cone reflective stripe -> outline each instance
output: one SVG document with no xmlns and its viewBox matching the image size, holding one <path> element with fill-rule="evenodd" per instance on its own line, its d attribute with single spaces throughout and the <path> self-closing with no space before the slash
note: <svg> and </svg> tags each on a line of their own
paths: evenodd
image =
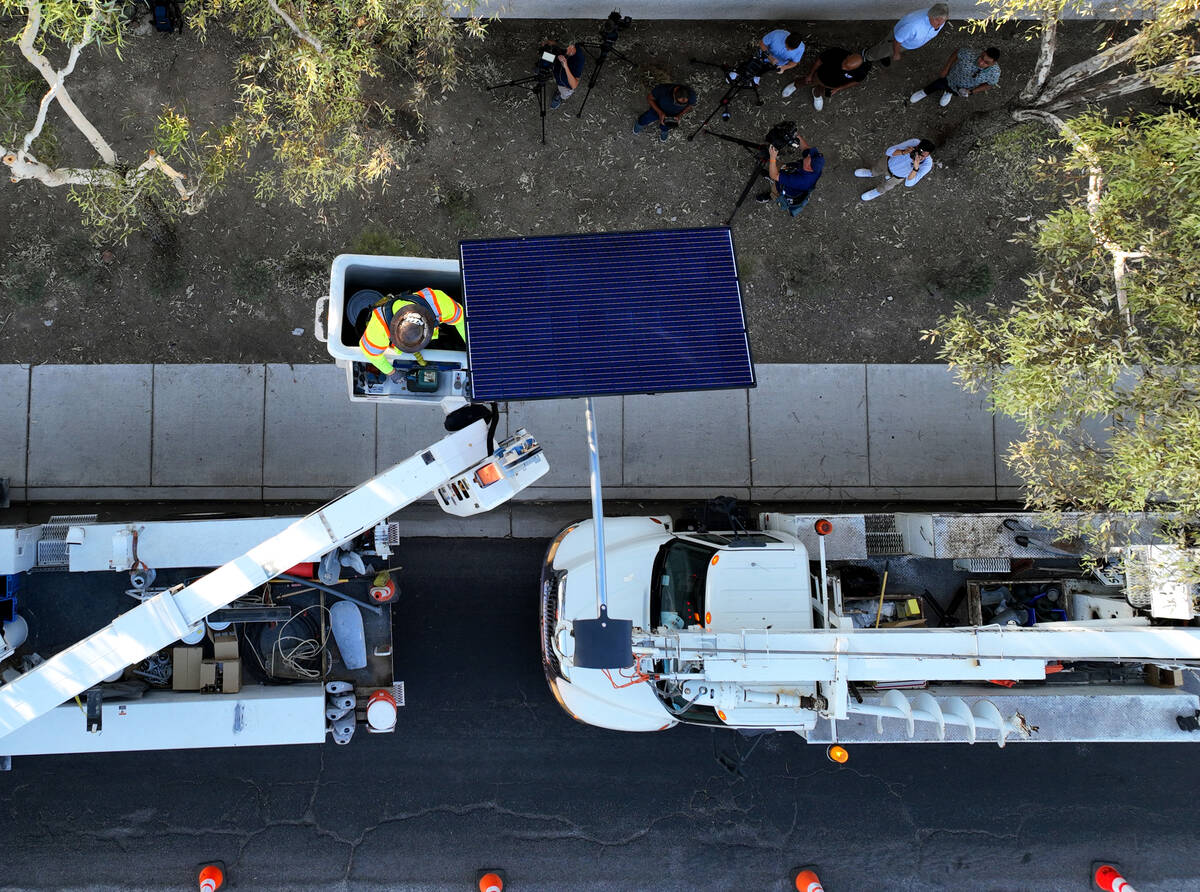
<svg viewBox="0 0 1200 892">
<path fill-rule="evenodd" d="M 1098 867 L 1093 878 L 1098 888 L 1106 892 L 1137 892 L 1114 867 L 1105 864 Z"/>
<path fill-rule="evenodd" d="M 796 874 L 795 881 L 795 887 L 798 892 L 824 892 L 822 884 L 814 871 L 810 869 L 802 869 Z"/>
<path fill-rule="evenodd" d="M 200 872 L 198 877 L 200 892 L 216 892 L 223 884 L 223 872 L 218 866 L 209 864 L 205 866 Z"/>
<path fill-rule="evenodd" d="M 485 873 L 479 880 L 478 884 L 479 892 L 502 892 L 503 888 L 503 882 L 500 876 L 495 873 Z"/>
</svg>

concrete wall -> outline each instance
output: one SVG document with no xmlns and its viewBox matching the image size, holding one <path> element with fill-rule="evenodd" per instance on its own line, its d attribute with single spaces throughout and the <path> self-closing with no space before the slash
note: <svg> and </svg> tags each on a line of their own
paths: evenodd
<svg viewBox="0 0 1200 892">
<path fill-rule="evenodd" d="M 781 0 L 759 0 L 753 3 L 712 0 L 641 0 L 637 2 L 618 2 L 610 0 L 480 0 L 480 14 L 497 14 L 504 18 L 553 19 L 603 19 L 615 8 L 637 20 L 775 20 L 789 22 L 820 20 L 857 20 L 896 19 L 905 13 L 925 5 L 924 0 L 807 0 L 800 2 Z M 985 15 L 986 6 L 964 0 L 948 0 L 953 20 L 962 20 Z"/>
</svg>

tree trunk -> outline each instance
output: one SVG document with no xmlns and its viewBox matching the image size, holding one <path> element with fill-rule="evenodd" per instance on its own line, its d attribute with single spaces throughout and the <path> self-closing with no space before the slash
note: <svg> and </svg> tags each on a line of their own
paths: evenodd
<svg viewBox="0 0 1200 892">
<path fill-rule="evenodd" d="M 1042 32 L 1037 61 L 1026 85 L 1016 101 L 1024 105 L 1030 104 L 1037 98 L 1049 76 L 1053 64 L 1056 48 L 1059 19 L 1057 13 L 1047 11 L 1042 17 Z"/>
<path fill-rule="evenodd" d="M 1140 32 L 1126 40 L 1107 49 L 1073 66 L 1066 68 L 1047 83 L 1038 96 L 1026 100 L 1022 93 L 1022 102 L 1033 105 L 1048 105 L 1065 92 L 1077 86 L 1086 80 L 1110 68 L 1128 61 L 1139 49 L 1143 40 Z"/>
<path fill-rule="evenodd" d="M 1153 86 L 1152 76 L 1172 71 L 1180 63 L 1172 62 L 1153 69 L 1123 76 L 1073 92 L 1062 97 L 1058 102 L 1045 106 L 1046 111 L 1061 113 L 1072 106 L 1098 102 L 1147 89 Z M 1200 70 L 1200 54 L 1186 59 L 1182 63 L 1189 73 L 1194 74 Z"/>
<path fill-rule="evenodd" d="M 40 0 L 32 0 L 28 4 L 27 22 L 18 42 L 21 53 L 39 72 L 46 81 L 59 105 L 100 156 L 104 163 L 111 166 L 116 164 L 116 157 L 112 148 L 74 103 L 63 83 L 64 73 L 55 71 L 47 59 L 35 49 L 34 42 L 40 28 L 42 10 Z M 79 45 L 80 49 L 90 40 L 91 24 Z M 72 69 L 79 51 L 73 48 L 71 64 Z"/>
</svg>

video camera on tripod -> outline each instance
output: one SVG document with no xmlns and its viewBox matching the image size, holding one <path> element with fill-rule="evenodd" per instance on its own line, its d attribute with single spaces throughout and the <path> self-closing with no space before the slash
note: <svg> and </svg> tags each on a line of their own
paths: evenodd
<svg viewBox="0 0 1200 892">
<path fill-rule="evenodd" d="M 590 50 L 597 51 L 596 64 L 587 86 L 587 90 L 576 114 L 576 118 L 581 117 L 593 89 L 597 83 L 609 55 L 615 55 L 631 65 L 632 61 L 614 48 L 620 32 L 630 27 L 633 22 L 632 16 L 622 16 L 619 10 L 614 10 L 598 24 L 599 43 L 585 43 L 580 45 Z"/>
<path fill-rule="evenodd" d="M 621 30 L 629 28 L 633 21 L 631 16 L 622 16 L 618 9 L 610 13 L 608 17 L 599 24 L 598 31 L 603 42 L 610 45 L 615 43 Z"/>
<path fill-rule="evenodd" d="M 769 129 L 761 142 L 755 142 L 726 134 L 716 133 L 704 127 L 702 131 L 709 135 L 741 146 L 749 152 L 753 153 L 755 158 L 755 167 L 724 224 L 729 225 L 757 182 L 766 174 L 766 169 L 769 159 L 769 150 L 772 145 L 780 152 L 789 149 L 799 149 L 802 143 L 795 121 L 784 120 L 778 122 Z"/>
<path fill-rule="evenodd" d="M 727 75 L 728 80 L 733 81 L 739 78 L 745 78 L 752 79 L 774 70 L 775 66 L 767 54 L 760 51 L 755 55 L 748 58 L 734 67 Z"/>
<path fill-rule="evenodd" d="M 798 130 L 795 122 L 790 120 L 784 120 L 773 125 L 764 137 L 763 144 L 760 150 L 764 158 L 767 157 L 768 146 L 773 146 L 781 152 L 787 149 L 797 149 L 801 146 Z"/>
</svg>

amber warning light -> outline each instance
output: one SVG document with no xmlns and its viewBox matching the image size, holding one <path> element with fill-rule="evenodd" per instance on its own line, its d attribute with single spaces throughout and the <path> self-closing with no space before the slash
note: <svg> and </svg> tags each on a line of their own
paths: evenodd
<svg viewBox="0 0 1200 892">
<path fill-rule="evenodd" d="M 486 487 L 500 480 L 501 474 L 499 469 L 494 461 L 478 469 L 474 475 L 477 482 L 481 487 Z"/>
</svg>

